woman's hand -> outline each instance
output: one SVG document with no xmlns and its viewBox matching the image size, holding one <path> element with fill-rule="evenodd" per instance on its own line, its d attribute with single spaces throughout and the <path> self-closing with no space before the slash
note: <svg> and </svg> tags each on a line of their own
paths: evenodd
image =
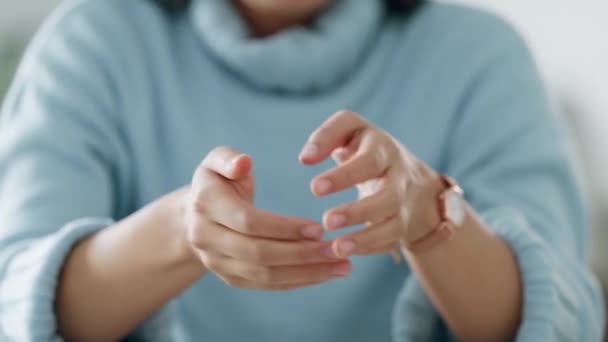
<svg viewBox="0 0 608 342">
<path fill-rule="evenodd" d="M 328 195 L 357 185 L 359 192 L 359 200 L 327 211 L 324 216 L 324 225 L 329 229 L 336 229 L 358 224 L 368 223 L 366 228 L 340 237 L 335 242 L 333 247 L 337 256 L 344 257 L 354 254 L 374 254 L 392 251 L 404 241 L 413 241 L 425 235 L 439 222 L 435 199 L 441 188 L 440 176 L 418 159 L 388 133 L 373 125 L 357 114 L 349 111 L 339 111 L 313 132 L 300 155 L 301 162 L 311 165 L 322 161 L 332 155 L 339 165 L 314 178 L 311 183 L 312 192 L 318 196 Z"/>
<path fill-rule="evenodd" d="M 283 290 L 307 286 L 349 275 L 352 269 L 348 260 L 342 260 L 333 254 L 331 241 L 319 241 L 323 234 L 322 227 L 314 221 L 284 216 L 255 208 L 253 204 L 254 192 L 254 180 L 251 157 L 226 147 L 220 147 L 210 152 L 195 172 L 190 195 L 187 201 L 185 213 L 188 240 L 196 255 L 207 269 L 215 273 L 229 285 L 237 287 L 270 290 Z"/>
</svg>

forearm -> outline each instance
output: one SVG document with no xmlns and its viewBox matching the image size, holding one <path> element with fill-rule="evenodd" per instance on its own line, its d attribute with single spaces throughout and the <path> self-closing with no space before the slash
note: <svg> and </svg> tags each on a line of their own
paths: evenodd
<svg viewBox="0 0 608 342">
<path fill-rule="evenodd" d="M 174 213 L 178 211 L 180 190 L 165 197 L 151 204 L 120 222 L 94 235 L 78 244 L 67 259 L 60 277 L 57 291 L 56 310 L 61 335 L 68 339 L 81 340 L 115 340 L 127 334 L 143 321 L 202 276 L 204 272 L 202 264 L 196 260 L 180 235 L 185 233 L 179 229 L 178 217 Z"/>
<path fill-rule="evenodd" d="M 406 257 L 419 278 L 434 304 L 452 331 L 463 341 L 500 341 L 513 339 L 521 318 L 522 290 L 520 275 L 516 261 L 507 244 L 488 229 L 469 206 L 466 220 L 451 240 L 447 241 L 424 253 L 415 254 L 405 251 Z"/>
</svg>

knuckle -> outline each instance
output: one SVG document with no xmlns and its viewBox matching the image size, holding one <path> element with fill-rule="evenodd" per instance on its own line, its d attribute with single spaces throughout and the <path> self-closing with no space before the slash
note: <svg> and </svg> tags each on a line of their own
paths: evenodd
<svg viewBox="0 0 608 342">
<path fill-rule="evenodd" d="M 215 193 L 214 189 L 219 185 L 216 181 L 211 180 L 211 181 L 200 182 L 195 186 L 191 189 L 187 203 L 188 203 L 187 207 L 193 212 L 200 215 L 207 215 L 207 208 L 209 204 L 214 198 L 209 195 Z"/>
<path fill-rule="evenodd" d="M 204 179 L 205 174 L 207 171 L 207 169 L 205 165 L 205 160 L 203 160 L 203 161 L 199 163 L 195 169 L 191 180 L 193 190 L 194 189 L 198 188 L 200 185 L 202 179 Z"/>
<path fill-rule="evenodd" d="M 205 250 L 208 246 L 208 234 L 204 233 L 203 225 L 201 222 L 197 222 L 190 226 L 190 227 L 187 231 L 187 239 L 191 245 L 200 250 Z"/>
<path fill-rule="evenodd" d="M 211 149 L 208 153 L 205 159 L 209 159 L 220 152 L 224 147 L 222 144 Z"/>
<path fill-rule="evenodd" d="M 332 152 L 332 156 L 337 162 L 341 163 L 345 162 L 348 158 L 348 151 L 344 148 L 339 148 Z"/>
<path fill-rule="evenodd" d="M 197 169 L 197 171 L 202 171 L 207 170 L 212 162 L 213 158 L 221 152 L 222 146 L 217 146 L 209 151 L 205 156 L 202 161 L 199 165 Z"/>
<path fill-rule="evenodd" d="M 208 155 L 209 158 L 220 156 L 224 155 L 228 153 L 234 153 L 234 149 L 229 146 L 225 145 L 219 145 L 211 150 Z"/>
<path fill-rule="evenodd" d="M 222 145 L 223 146 L 218 146 L 212 149 L 205 157 L 199 166 L 204 170 L 201 171 L 210 170 L 217 170 L 221 162 L 226 160 L 235 155 L 239 152 L 233 148 L 228 146 Z"/>
<path fill-rule="evenodd" d="M 237 227 L 233 227 L 244 233 L 250 233 L 254 232 L 254 223 L 255 219 L 253 213 L 248 209 L 244 208 L 234 213 L 235 220 Z"/>
</svg>

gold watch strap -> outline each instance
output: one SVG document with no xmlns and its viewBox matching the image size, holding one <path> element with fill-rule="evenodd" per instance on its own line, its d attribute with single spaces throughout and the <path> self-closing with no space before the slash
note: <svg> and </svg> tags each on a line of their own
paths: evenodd
<svg viewBox="0 0 608 342">
<path fill-rule="evenodd" d="M 448 176 L 442 175 L 441 178 L 446 188 L 438 195 L 437 200 L 440 219 L 441 220 L 435 228 L 422 237 L 414 241 L 404 243 L 404 247 L 413 253 L 419 253 L 428 251 L 444 241 L 448 240 L 455 234 L 455 227 L 449 218 L 447 212 L 445 195 L 447 191 L 453 190 L 462 194 L 462 191 L 454 179 Z"/>
<path fill-rule="evenodd" d="M 437 227 L 427 234 L 421 238 L 411 242 L 406 242 L 404 247 L 414 254 L 425 252 L 432 249 L 437 245 L 442 242 L 449 239 L 453 236 L 455 231 L 453 225 L 446 221 L 442 221 Z"/>
</svg>

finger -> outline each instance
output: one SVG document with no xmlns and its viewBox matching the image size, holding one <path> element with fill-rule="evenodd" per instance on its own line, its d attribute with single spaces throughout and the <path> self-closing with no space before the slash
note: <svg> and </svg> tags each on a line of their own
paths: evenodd
<svg viewBox="0 0 608 342">
<path fill-rule="evenodd" d="M 201 165 L 206 168 L 230 180 L 238 180 L 246 176 L 251 172 L 253 164 L 250 156 L 241 153 L 237 150 L 233 148 L 225 146 L 221 146 L 214 149 L 206 156 Z"/>
<path fill-rule="evenodd" d="M 232 287 L 238 288 L 258 290 L 265 291 L 284 291 L 297 289 L 307 287 L 318 285 L 323 282 L 314 282 L 295 284 L 282 284 L 264 285 L 247 280 L 247 279 L 235 276 L 219 276 L 226 284 Z"/>
<path fill-rule="evenodd" d="M 385 186 L 377 192 L 371 195 L 358 200 L 327 211 L 324 215 L 323 222 L 325 227 L 330 230 L 346 227 L 369 222 L 373 223 L 383 221 L 387 218 L 396 215 L 400 209 L 402 200 L 397 190 L 391 187 Z"/>
<path fill-rule="evenodd" d="M 277 266 L 271 267 L 252 264 L 220 254 L 207 252 L 198 254 L 205 267 L 219 276 L 224 277 L 236 277 L 241 278 L 253 283 L 266 286 L 273 285 L 290 285 L 320 283 L 334 278 L 347 277 L 352 273 L 352 264 L 347 260 L 342 260 L 318 264 L 314 264 L 294 266 Z"/>
<path fill-rule="evenodd" d="M 222 225 L 246 235 L 283 240 L 299 240 L 304 239 L 317 240 L 323 237 L 323 229 L 319 223 L 308 219 L 285 216 L 256 208 L 250 203 L 242 198 L 231 188 L 220 182 L 212 182 L 197 195 L 197 206 L 201 214 Z"/>
<path fill-rule="evenodd" d="M 319 285 L 323 282 L 315 282 L 311 283 L 307 283 L 290 285 L 278 285 L 272 286 L 265 290 L 278 291 L 285 291 L 298 289 L 306 287 L 310 287 L 312 286 Z"/>
<path fill-rule="evenodd" d="M 343 190 L 364 182 L 371 179 L 383 176 L 390 165 L 393 155 L 388 144 L 383 143 L 383 139 L 372 131 L 368 131 L 363 138 L 359 151 L 347 161 L 330 170 L 329 170 L 314 178 L 310 185 L 313 193 L 318 196 L 325 195 Z"/>
<path fill-rule="evenodd" d="M 322 226 L 315 221 L 303 218 L 285 216 L 261 209 L 249 205 L 243 207 L 241 211 L 236 212 L 230 217 L 229 212 L 225 219 L 232 221 L 232 228 L 244 234 L 257 237 L 284 240 L 299 240 L 303 239 L 318 240 L 322 238 L 324 232 Z"/>
<path fill-rule="evenodd" d="M 283 266 L 267 267 L 250 264 L 236 259 L 223 258 L 221 273 L 226 274 L 234 275 L 248 280 L 253 283 L 265 286 L 278 285 L 290 285 L 320 283 L 331 279 L 345 277 L 349 276 L 352 272 L 352 264 L 347 260 L 330 263 L 316 264 L 293 266 Z"/>
<path fill-rule="evenodd" d="M 378 245 L 376 246 L 372 246 L 368 248 L 363 248 L 359 250 L 357 254 L 360 255 L 376 255 L 380 254 L 393 253 L 394 251 L 398 251 L 398 244 L 393 242 L 391 243 Z"/>
<path fill-rule="evenodd" d="M 357 114 L 353 112 L 344 110 L 338 112 L 332 116 L 326 121 L 316 130 L 311 135 L 308 141 L 302 150 L 299 157 L 301 162 L 307 164 L 316 164 L 327 158 L 336 148 L 347 145 L 349 141 L 358 132 L 364 129 L 370 125 L 367 121 Z"/>
<path fill-rule="evenodd" d="M 300 265 L 334 262 L 340 259 L 332 251 L 332 241 L 284 241 L 260 238 L 248 236 L 212 222 L 201 220 L 194 229 L 190 229 L 189 241 L 199 250 L 223 255 L 249 263 L 265 266 Z"/>
<path fill-rule="evenodd" d="M 383 222 L 371 225 L 368 227 L 363 229 L 340 237 L 334 241 L 333 250 L 336 256 L 344 258 L 349 256 L 374 247 L 386 244 L 394 243 L 399 240 L 400 237 L 404 228 L 401 225 L 401 220 L 396 217 L 394 217 Z"/>
<path fill-rule="evenodd" d="M 271 284 L 282 284 L 287 285 L 291 284 L 314 283 L 318 283 L 337 278 L 348 277 L 352 272 L 352 264 L 347 260 L 338 261 L 338 262 L 308 265 L 294 266 L 285 266 L 271 267 L 264 272 L 261 280 Z"/>
</svg>

